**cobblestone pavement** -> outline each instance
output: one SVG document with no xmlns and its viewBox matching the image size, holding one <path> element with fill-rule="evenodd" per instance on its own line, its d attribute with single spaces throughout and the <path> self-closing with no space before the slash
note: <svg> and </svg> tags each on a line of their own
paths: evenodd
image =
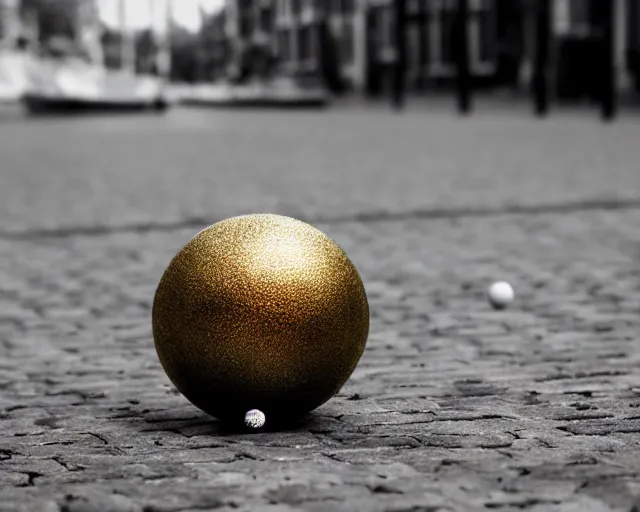
<svg viewBox="0 0 640 512">
<path fill-rule="evenodd" d="M 326 216 L 319 210 L 335 187 L 319 175 L 307 176 L 311 188 L 298 197 L 303 181 L 278 196 L 299 201 L 317 196 L 304 215 L 343 246 L 360 271 L 369 296 L 372 316 L 369 344 L 358 368 L 340 393 L 298 426 L 285 432 L 233 433 L 195 408 L 174 391 L 157 360 L 150 331 L 150 309 L 155 287 L 170 258 L 200 227 L 193 217 L 185 228 L 168 217 L 146 225 L 138 224 L 132 204 L 119 203 L 105 169 L 87 170 L 105 178 L 107 198 L 95 191 L 96 204 L 79 201 L 74 215 L 72 178 L 57 192 L 61 205 L 54 210 L 54 196 L 22 205 L 10 198 L 13 212 L 0 239 L 0 510 L 27 512 L 158 512 L 285 510 L 334 511 L 609 511 L 640 511 L 640 271 L 640 210 L 631 202 L 616 210 L 576 204 L 568 212 L 474 215 L 462 207 L 488 206 L 485 196 L 461 200 L 458 211 L 429 219 L 418 210 L 431 207 L 439 196 L 428 190 L 422 204 L 415 190 L 403 204 L 401 190 L 410 190 L 412 177 L 400 171 L 397 188 L 385 189 L 384 183 L 366 185 L 380 204 L 394 205 L 398 211 L 363 217 L 342 202 Z M 598 191 L 596 171 L 588 172 L 583 183 L 577 170 L 547 181 L 548 192 L 539 197 L 534 189 L 501 182 L 508 171 L 505 161 L 494 170 L 493 205 L 589 199 Z M 603 161 L 621 159 L 606 188 L 629 196 L 640 187 L 614 148 L 635 152 L 601 127 L 575 123 L 574 129 L 602 133 Z M 492 311 L 483 296 L 485 287 L 496 279 L 510 280 L 519 296 L 511 309 Z M 93 229 L 93 215 L 108 211 L 107 199 L 113 200 L 110 229 Z M 189 198 L 179 195 L 170 207 L 188 219 Z M 226 202 L 200 214 L 223 216 L 233 212 Z M 451 157 L 453 167 L 471 165 L 465 152 Z M 81 173 L 63 148 L 55 158 L 68 159 L 74 179 Z M 533 130 L 507 118 L 506 132 Z M 485 156 L 489 161 L 504 143 L 495 139 Z M 172 174 L 169 166 L 149 171 L 153 178 Z M 254 201 L 262 210 L 269 206 L 256 187 Z M 572 134 L 571 122 L 549 128 Z M 607 127 L 622 137 L 624 124 Z M 22 184 L 16 190 L 36 190 L 35 185 Z M 10 153 L 10 163 L 27 158 Z M 27 171 L 23 180 L 38 179 Z M 21 183 L 14 171 L 9 181 Z M 418 151 L 414 141 L 405 150 Z"/>
</svg>

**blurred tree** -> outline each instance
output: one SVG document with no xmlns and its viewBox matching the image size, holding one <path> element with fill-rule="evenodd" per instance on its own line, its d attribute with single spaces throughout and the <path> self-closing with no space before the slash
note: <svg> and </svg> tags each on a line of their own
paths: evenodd
<svg viewBox="0 0 640 512">
<path fill-rule="evenodd" d="M 135 33 L 136 65 L 136 71 L 140 73 L 151 74 L 156 74 L 156 56 L 159 49 L 156 39 L 153 32 L 150 28 L 146 28 Z"/>
<path fill-rule="evenodd" d="M 122 62 L 122 54 L 120 49 L 122 42 L 122 35 L 117 31 L 105 26 L 102 31 L 101 38 L 101 44 L 104 55 L 104 64 L 107 69 L 120 69 Z"/>
<path fill-rule="evenodd" d="M 197 58 L 200 41 L 198 34 L 192 33 L 178 25 L 173 24 L 171 28 L 171 57 L 172 67 L 170 77 L 172 81 L 194 83 L 198 80 L 198 63 Z"/>
<path fill-rule="evenodd" d="M 200 51 L 201 59 L 200 65 L 201 69 L 201 79 L 209 81 L 214 81 L 225 76 L 229 57 L 229 44 L 225 35 L 226 13 L 224 9 L 211 14 L 203 14 L 203 23 L 198 35 L 198 43 Z"/>
</svg>

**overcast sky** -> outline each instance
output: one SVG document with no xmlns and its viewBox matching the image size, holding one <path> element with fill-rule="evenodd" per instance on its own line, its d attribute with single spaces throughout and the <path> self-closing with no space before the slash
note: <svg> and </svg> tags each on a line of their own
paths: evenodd
<svg viewBox="0 0 640 512">
<path fill-rule="evenodd" d="M 152 25 L 161 31 L 165 22 L 168 2 L 172 1 L 173 17 L 176 22 L 192 30 L 198 30 L 200 23 L 200 7 L 206 12 L 211 12 L 218 9 L 224 5 L 226 0 L 98 0 L 101 16 L 106 23 L 116 26 L 119 24 L 119 5 L 126 5 L 125 10 L 128 27 L 140 28 Z"/>
</svg>

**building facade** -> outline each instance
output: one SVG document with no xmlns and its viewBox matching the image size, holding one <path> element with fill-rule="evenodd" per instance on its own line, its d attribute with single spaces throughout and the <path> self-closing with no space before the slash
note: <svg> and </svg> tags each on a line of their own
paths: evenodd
<svg viewBox="0 0 640 512">
<path fill-rule="evenodd" d="M 406 29 L 407 61 L 407 79 L 418 88 L 431 80 L 455 76 L 455 67 L 453 29 L 458 0 L 407 0 L 407 15 L 408 21 Z M 488 75 L 495 72 L 498 52 L 496 35 L 498 18 L 498 0 L 470 0 L 468 21 L 469 53 L 471 73 L 478 76 Z M 395 44 L 396 36 L 396 26 L 393 0 L 369 0 L 368 5 L 368 14 L 367 25 L 369 61 L 373 65 L 392 65 L 396 58 Z"/>
<path fill-rule="evenodd" d="M 281 70 L 288 75 L 322 75 L 334 83 L 337 89 L 342 89 L 362 86 L 363 78 L 364 59 L 363 44 L 365 39 L 364 26 L 364 2 L 356 0 L 277 0 L 276 19 L 277 50 L 282 60 Z"/>
<path fill-rule="evenodd" d="M 339 87 L 360 89 L 375 88 L 374 81 L 384 82 L 396 57 L 394 0 L 226 0 L 227 24 L 225 33 L 232 47 L 231 72 L 239 74 L 243 55 L 253 46 L 263 45 L 275 56 L 278 74 L 299 77 L 321 75 Z M 409 82 L 418 88 L 434 80 L 452 78 L 455 74 L 451 29 L 458 0 L 408 0 L 408 9 L 411 22 L 407 28 L 408 70 Z M 474 75 L 489 76 L 496 71 L 499 50 L 495 35 L 500 21 L 499 4 L 508 5 L 519 0 L 470 0 L 469 30 L 471 67 Z"/>
<path fill-rule="evenodd" d="M 631 86 L 640 92 L 640 1 L 634 0 L 551 0 L 551 49 L 550 72 L 552 90 L 557 97 L 569 99 L 597 94 L 599 68 L 595 64 L 594 57 L 603 58 L 603 10 L 610 4 L 613 9 L 614 54 L 613 59 L 619 89 L 627 89 Z M 535 18 L 539 0 L 468 0 L 469 15 L 467 19 L 468 49 L 470 71 L 475 87 L 528 87 L 536 51 Z M 406 44 L 407 48 L 406 76 L 409 89 L 419 90 L 442 84 L 450 86 L 456 75 L 454 52 L 455 44 L 453 26 L 459 0 L 407 0 Z M 368 90 L 381 91 L 392 74 L 396 57 L 394 0 L 367 0 L 366 5 L 366 58 Z"/>
<path fill-rule="evenodd" d="M 230 76 L 242 76 L 247 65 L 258 63 L 258 67 L 271 69 L 274 73 L 298 78 L 328 76 L 334 83 L 343 82 L 344 88 L 360 84 L 363 79 L 363 54 L 360 50 L 364 41 L 364 27 L 360 10 L 365 3 L 357 0 L 226 0 L 226 36 L 229 40 L 231 56 L 229 66 Z"/>
<path fill-rule="evenodd" d="M 298 77 L 321 77 L 337 90 L 344 88 L 381 92 L 388 87 L 397 57 L 396 40 L 395 0 L 227 0 L 225 34 L 230 46 L 229 69 L 232 75 L 242 75 L 242 69 L 260 61 L 259 55 L 271 55 L 271 67 L 277 74 Z M 475 87 L 521 86 L 529 82 L 536 50 L 535 33 L 535 12 L 539 0 L 468 0 L 469 14 L 467 18 L 468 50 L 470 70 Z M 454 26 L 459 0 L 407 0 L 406 45 L 407 49 L 406 76 L 409 89 L 419 90 L 441 85 L 450 86 L 456 77 Z M 602 30 L 598 9 L 602 7 L 603 0 L 552 0 L 551 74 L 558 96 L 580 95 L 579 82 L 587 83 L 594 64 L 589 56 L 598 45 Z M 634 83 L 640 86 L 640 22 L 640 0 L 611 0 L 615 7 L 615 62 L 621 88 Z"/>
<path fill-rule="evenodd" d="M 242 80 L 254 74 L 264 75 L 270 63 L 275 57 L 276 45 L 274 27 L 275 11 L 276 5 L 274 0 L 227 0 L 224 17 L 224 36 L 227 41 L 227 74 L 233 80 Z"/>
</svg>

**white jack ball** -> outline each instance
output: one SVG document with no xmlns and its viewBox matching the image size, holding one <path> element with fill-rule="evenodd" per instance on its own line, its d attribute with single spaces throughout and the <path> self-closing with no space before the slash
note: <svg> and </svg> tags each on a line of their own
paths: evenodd
<svg viewBox="0 0 640 512">
<path fill-rule="evenodd" d="M 490 303 L 496 309 L 503 309 L 513 301 L 514 297 L 514 291 L 511 285 L 506 282 L 502 281 L 494 283 L 489 287 L 487 295 Z"/>
<path fill-rule="evenodd" d="M 252 428 L 260 428 L 265 425 L 266 419 L 265 415 L 262 411 L 255 409 L 248 411 L 245 415 L 244 422 L 247 427 Z"/>
</svg>

